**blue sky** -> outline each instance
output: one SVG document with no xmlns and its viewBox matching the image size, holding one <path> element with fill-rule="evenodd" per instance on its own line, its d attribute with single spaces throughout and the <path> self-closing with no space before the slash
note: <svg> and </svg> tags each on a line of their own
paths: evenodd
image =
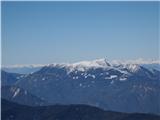
<svg viewBox="0 0 160 120">
<path fill-rule="evenodd" d="M 158 4 L 157 2 L 3 2 L 2 5 L 2 65 L 27 64 L 39 64 L 69 62 L 73 62 L 83 60 L 90 60 L 98 58 L 102 58 L 106 57 L 110 60 L 115 59 L 134 59 L 138 58 L 151 59 L 158 59 L 159 53 L 159 42 L 158 33 L 159 35 L 158 26 L 159 26 L 158 21 L 159 17 Z"/>
</svg>

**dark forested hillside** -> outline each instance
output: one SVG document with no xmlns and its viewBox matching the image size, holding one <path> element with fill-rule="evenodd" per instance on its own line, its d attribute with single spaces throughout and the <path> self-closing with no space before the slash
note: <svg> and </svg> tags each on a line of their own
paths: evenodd
<svg viewBox="0 0 160 120">
<path fill-rule="evenodd" d="M 2 120 L 160 120 L 160 116 L 153 115 L 149 114 L 133 114 L 121 113 L 117 112 L 105 111 L 95 107 L 93 107 L 86 105 L 59 105 L 35 107 L 31 107 L 23 105 L 21 105 L 2 99 L 2 113 L 1 111 Z"/>
</svg>

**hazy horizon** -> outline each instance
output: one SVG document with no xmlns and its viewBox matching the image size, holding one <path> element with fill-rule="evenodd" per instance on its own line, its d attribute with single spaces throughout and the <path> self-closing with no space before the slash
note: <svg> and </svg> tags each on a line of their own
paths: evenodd
<svg viewBox="0 0 160 120">
<path fill-rule="evenodd" d="M 58 62 L 60 63 L 56 62 L 46 63 L 40 64 L 34 63 L 36 64 L 32 63 L 34 64 L 20 64 L 6 65 L 2 65 L 2 68 L 9 67 L 28 67 L 30 66 L 37 67 L 53 64 L 71 64 L 87 62 L 91 62 L 93 61 L 105 59 L 109 64 L 114 64 L 116 63 L 123 64 L 121 63 L 126 64 L 160 64 L 160 59 L 144 59 L 140 58 L 136 59 L 124 59 L 126 60 L 122 59 L 116 59 L 110 60 L 106 58 L 96 58 L 98 59 L 86 60 L 77 61 L 69 62 Z"/>
</svg>

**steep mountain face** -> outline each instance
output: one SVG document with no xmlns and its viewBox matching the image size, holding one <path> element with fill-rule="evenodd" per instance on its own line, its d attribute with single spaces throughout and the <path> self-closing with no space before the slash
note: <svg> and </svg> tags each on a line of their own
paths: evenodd
<svg viewBox="0 0 160 120">
<path fill-rule="evenodd" d="M 4 86 L 16 84 L 14 83 L 17 82 L 18 79 L 22 76 L 24 76 L 22 74 L 14 73 L 9 73 L 2 70 L 1 73 L 1 85 Z"/>
<path fill-rule="evenodd" d="M 53 104 L 57 103 L 64 104 L 85 104 L 97 106 L 104 109 L 109 110 L 125 112 L 138 112 L 153 113 L 160 114 L 160 78 L 159 80 L 160 71 L 156 70 L 149 70 L 139 65 L 133 64 L 110 64 L 104 59 L 92 61 L 91 62 L 87 61 L 71 64 L 54 64 L 46 66 L 34 73 L 23 77 L 16 83 L 16 85 L 45 100 Z"/>
<path fill-rule="evenodd" d="M 50 106 L 32 107 L 26 106 L 13 103 L 2 99 L 2 110 L 1 115 L 2 120 L 159 120 L 160 118 L 160 116 L 153 115 L 149 114 L 130 114 L 114 112 L 106 111 L 100 109 L 95 107 L 93 107 L 86 105 L 58 105 Z"/>
<path fill-rule="evenodd" d="M 153 64 L 142 64 L 142 66 L 152 71 L 153 69 L 156 70 L 160 71 L 160 64 L 156 63 L 151 63 Z"/>
<path fill-rule="evenodd" d="M 40 106 L 48 103 L 46 103 L 46 102 L 35 96 L 30 93 L 26 90 L 24 90 L 16 86 L 2 86 L 1 89 L 1 98 L 14 102 L 21 104 L 33 106 Z"/>
</svg>

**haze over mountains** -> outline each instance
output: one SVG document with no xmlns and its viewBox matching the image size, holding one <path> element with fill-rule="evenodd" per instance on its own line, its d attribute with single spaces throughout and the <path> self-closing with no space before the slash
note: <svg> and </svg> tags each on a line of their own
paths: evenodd
<svg viewBox="0 0 160 120">
<path fill-rule="evenodd" d="M 14 65 L 6 66 L 2 66 L 2 70 L 6 71 L 7 72 L 16 73 L 23 74 L 27 74 L 35 72 L 39 70 L 43 67 L 49 65 L 47 64 L 33 64 L 31 65 Z M 136 64 L 141 65 L 149 69 L 155 69 L 160 70 L 160 65 L 159 67 L 160 61 L 160 60 L 145 60 L 141 58 L 134 60 L 113 60 L 108 63 L 115 64 Z M 82 62 L 72 63 L 74 64 L 83 63 L 87 62 L 85 63 L 89 62 L 88 63 L 92 61 L 83 61 Z M 98 60 L 100 60 L 99 58 Z M 101 60 L 103 60 L 102 58 Z M 66 64 L 68 64 L 67 62 Z"/>
<path fill-rule="evenodd" d="M 94 106 L 105 110 L 132 113 L 143 113 L 160 114 L 160 69 L 156 69 L 160 67 L 159 63 L 151 63 L 139 64 L 116 62 L 109 62 L 105 59 L 100 59 L 92 61 L 84 61 L 76 63 L 70 64 L 52 64 L 44 66 L 40 68 L 32 73 L 25 74 L 9 73 L 2 70 L 2 98 L 10 101 L 19 103 L 21 104 L 34 106 L 62 104 L 68 105 L 73 104 L 82 104 Z M 10 82 L 10 80 L 11 79 L 14 81 Z M 9 81 L 9 84 L 5 82 Z M 26 99 L 28 102 L 27 104 Z"/>
<path fill-rule="evenodd" d="M 10 66 L 2 67 L 2 71 L 3 70 L 7 72 L 13 73 L 26 74 L 32 73 L 39 70 L 40 69 L 44 66 L 46 65 L 36 65 L 38 66 L 30 65 L 24 65 L 20 66 L 16 65 L 18 66 Z"/>
</svg>

